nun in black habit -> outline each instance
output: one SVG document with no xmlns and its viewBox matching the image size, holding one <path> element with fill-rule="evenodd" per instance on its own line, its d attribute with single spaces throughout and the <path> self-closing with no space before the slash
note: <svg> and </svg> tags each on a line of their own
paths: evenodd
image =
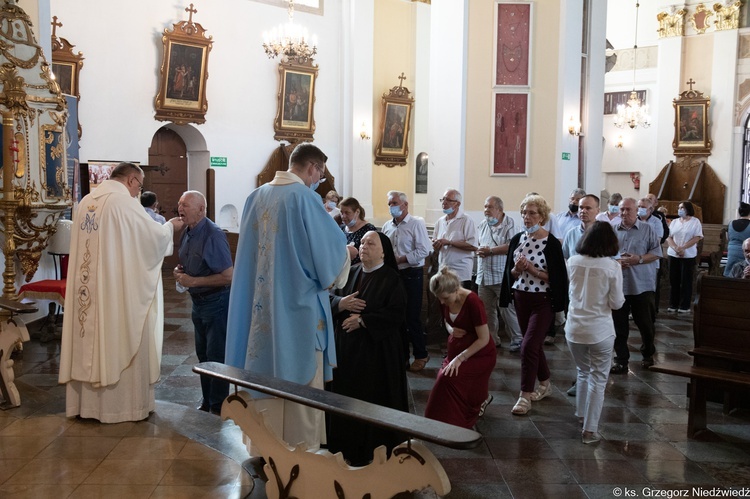
<svg viewBox="0 0 750 499">
<path fill-rule="evenodd" d="M 331 303 L 335 324 L 337 362 L 330 388 L 333 392 L 402 411 L 408 411 L 406 368 L 404 360 L 406 295 L 399 275 L 395 257 L 389 237 L 371 230 L 361 240 L 360 253 L 361 263 L 351 268 L 347 284 L 332 297 Z M 394 447 L 405 440 L 402 434 L 332 414 L 328 430 L 328 448 L 333 454 L 340 451 L 352 466 L 365 466 L 373 460 L 373 449 L 384 444 L 389 454 Z"/>
</svg>

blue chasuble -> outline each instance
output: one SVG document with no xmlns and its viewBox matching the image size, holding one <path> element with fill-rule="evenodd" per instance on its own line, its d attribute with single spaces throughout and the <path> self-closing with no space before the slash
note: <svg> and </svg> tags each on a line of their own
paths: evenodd
<svg viewBox="0 0 750 499">
<path fill-rule="evenodd" d="M 325 381 L 331 380 L 336 360 L 333 327 L 327 289 L 332 286 L 348 258 L 345 236 L 324 208 L 319 195 L 301 183 L 294 182 L 281 185 L 267 184 L 253 191 L 247 199 L 242 216 L 230 298 L 225 360 L 226 364 L 302 384 L 310 384 L 316 371 L 315 350 L 323 351 Z M 289 179 L 290 173 L 278 172 L 275 181 L 281 177 Z"/>
</svg>

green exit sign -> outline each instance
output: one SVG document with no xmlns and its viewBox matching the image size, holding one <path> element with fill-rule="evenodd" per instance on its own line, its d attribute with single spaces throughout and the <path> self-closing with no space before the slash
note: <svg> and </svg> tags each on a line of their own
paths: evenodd
<svg viewBox="0 0 750 499">
<path fill-rule="evenodd" d="M 210 166 L 213 167 L 227 167 L 227 157 L 210 157 Z"/>
<path fill-rule="evenodd" d="M 564 152 L 562 154 L 562 160 L 570 160 L 571 156 L 570 153 Z"/>
</svg>

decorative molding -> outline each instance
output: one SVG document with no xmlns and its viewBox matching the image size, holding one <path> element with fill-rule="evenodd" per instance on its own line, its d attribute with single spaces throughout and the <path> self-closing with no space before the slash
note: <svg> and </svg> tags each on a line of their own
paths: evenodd
<svg viewBox="0 0 750 499">
<path fill-rule="evenodd" d="M 677 9 L 674 5 L 667 11 L 662 11 L 657 14 L 657 20 L 659 23 L 658 33 L 660 38 L 683 36 L 684 32 L 685 14 L 688 12 L 684 9 Z"/>
<path fill-rule="evenodd" d="M 701 3 L 697 6 L 695 11 L 688 17 L 693 27 L 698 34 L 704 34 L 709 27 L 710 29 L 711 23 L 710 19 L 714 14 L 710 10 L 706 9 L 704 4 Z"/>
<path fill-rule="evenodd" d="M 729 4 L 716 3 L 712 6 L 718 17 L 714 23 L 717 31 L 736 29 L 739 27 L 739 16 L 743 1 L 741 0 L 737 0 Z"/>
</svg>

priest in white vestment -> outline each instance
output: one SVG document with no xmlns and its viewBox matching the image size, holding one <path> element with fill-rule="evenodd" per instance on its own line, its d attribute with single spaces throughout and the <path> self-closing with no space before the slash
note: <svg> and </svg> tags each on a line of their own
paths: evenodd
<svg viewBox="0 0 750 499">
<path fill-rule="evenodd" d="M 164 257 L 172 253 L 174 231 L 182 229 L 183 223 L 180 218 L 173 218 L 163 225 L 151 219 L 141 206 L 138 197 L 143 184 L 144 173 L 137 165 L 122 163 L 112 171 L 111 177 L 82 199 L 78 206 L 72 231 L 61 349 L 59 382 L 66 384 L 66 415 L 97 419 L 105 423 L 143 420 L 154 410 L 154 385 L 159 379 L 163 331 L 163 295 L 161 268 Z"/>
</svg>

